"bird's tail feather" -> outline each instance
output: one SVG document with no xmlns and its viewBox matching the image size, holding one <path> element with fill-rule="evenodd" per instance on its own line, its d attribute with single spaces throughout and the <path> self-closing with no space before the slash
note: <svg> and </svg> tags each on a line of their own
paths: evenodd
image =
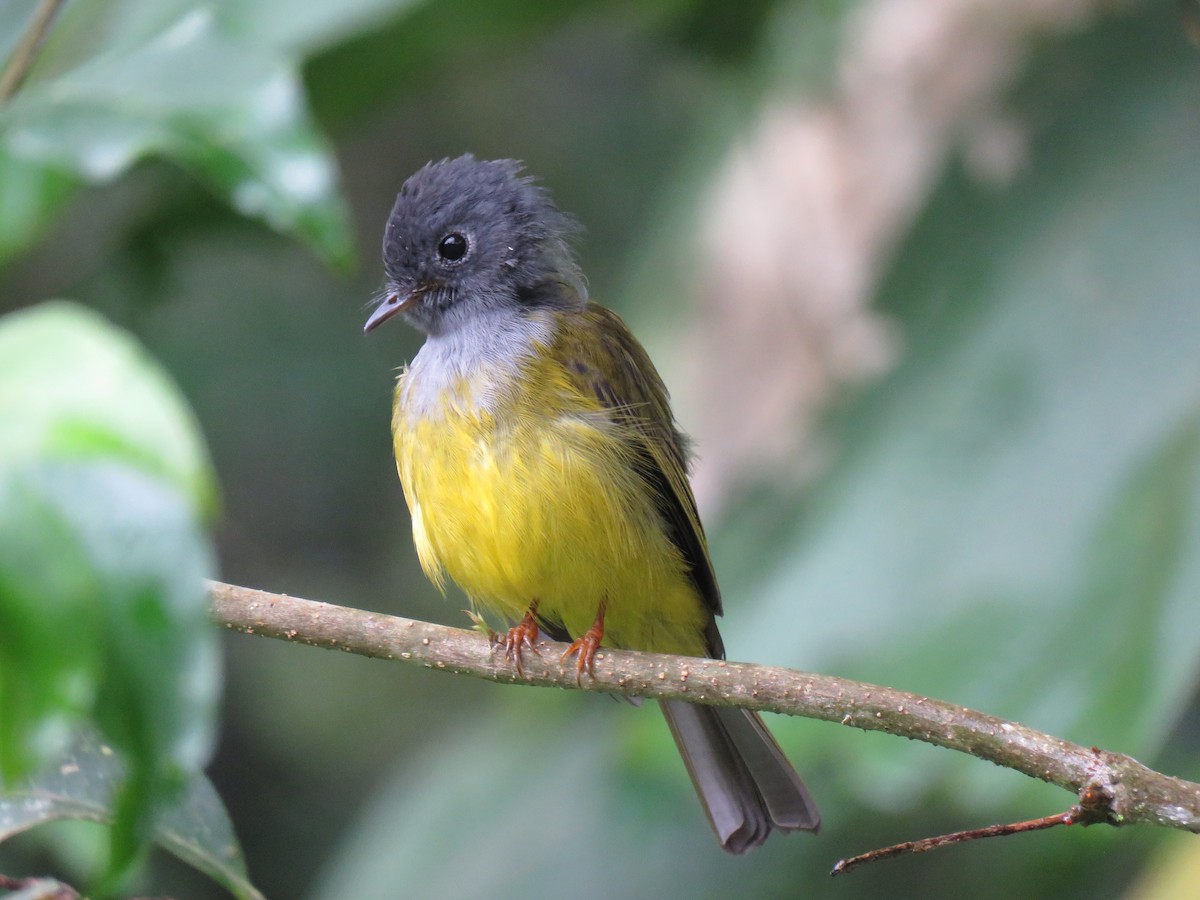
<svg viewBox="0 0 1200 900">
<path fill-rule="evenodd" d="M 675 701 L 664 701 L 660 705 L 705 811 L 722 847 L 736 855 L 762 843 L 773 829 L 818 831 L 820 820 L 815 801 L 757 713 L 739 709 L 701 706 Z"/>
</svg>

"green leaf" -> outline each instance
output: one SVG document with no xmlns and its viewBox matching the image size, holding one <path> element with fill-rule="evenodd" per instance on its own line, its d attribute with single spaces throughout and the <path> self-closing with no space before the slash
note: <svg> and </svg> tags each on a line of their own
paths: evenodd
<svg viewBox="0 0 1200 900">
<path fill-rule="evenodd" d="M 378 23 L 381 19 L 399 17 L 411 7 L 419 4 L 418 0 L 355 0 L 334 4 L 297 4 L 288 0 L 262 0 L 253 4 L 235 2 L 223 4 L 221 16 L 232 32 L 286 51 L 310 53 L 322 50 Z"/>
<path fill-rule="evenodd" d="M 192 508 L 178 489 L 116 461 L 34 463 L 0 469 L 0 615 L 7 641 L 0 655 L 0 700 L 6 711 L 0 736 L 0 763 L 7 781 L 43 761 L 56 738 L 60 744 L 67 725 L 89 714 L 130 763 L 130 777 L 116 799 L 112 867 L 117 872 L 133 859 L 146 835 L 158 804 L 173 797 L 186 776 L 200 770 L 210 752 L 218 667 L 214 632 L 208 619 L 204 578 L 212 572 L 211 552 Z"/>
<path fill-rule="evenodd" d="M 170 481 L 189 496 L 196 507 L 210 514 L 215 508 L 215 490 L 211 468 L 197 425 L 180 392 L 139 344 L 94 312 L 60 300 L 0 318 L 0 459 L 9 465 L 18 461 L 54 458 L 117 458 Z"/>
<path fill-rule="evenodd" d="M 382 10 L 379 0 L 333 5 L 321 15 L 298 15 L 276 4 L 274 20 L 240 12 L 241 4 L 143 0 L 80 0 L 69 5 L 56 23 L 32 78 L 0 112 L 0 160 L 0 196 L 27 196 L 43 180 L 58 188 L 66 176 L 92 183 L 112 182 L 142 158 L 161 155 L 195 173 L 243 214 L 260 218 L 277 230 L 305 239 L 330 264 L 346 266 L 354 254 L 346 214 L 338 192 L 334 155 L 307 112 L 297 52 L 320 42 L 314 28 L 325 27 L 330 37 L 362 25 Z M 0 250 L 12 251 L 35 234 L 46 210 L 22 218 L 0 216 Z M 10 15 L 0 21 L 0 43 L 10 42 L 23 22 Z"/>
<path fill-rule="evenodd" d="M 111 824 L 115 795 L 119 792 L 127 774 L 113 750 L 93 736 L 82 736 L 75 745 L 41 773 L 0 797 L 0 841 L 41 824 L 61 819 L 82 820 Z M 162 810 L 154 825 L 153 836 L 158 844 L 228 888 L 236 897 L 254 900 L 263 896 L 250 884 L 229 816 L 211 783 L 202 774 L 190 777 L 177 798 Z"/>
<path fill-rule="evenodd" d="M 209 620 L 205 580 L 214 570 L 212 550 L 201 524 L 213 493 L 205 455 L 192 421 L 174 387 L 129 338 L 94 315 L 68 304 L 54 304 L 6 317 L 0 327 L 0 634 L 0 774 L 6 782 L 25 776 L 60 751 L 73 728 L 90 719 L 126 759 L 129 775 L 116 795 L 108 878 L 115 879 L 141 851 L 160 805 L 171 800 L 209 758 L 219 677 L 216 636 Z"/>
</svg>

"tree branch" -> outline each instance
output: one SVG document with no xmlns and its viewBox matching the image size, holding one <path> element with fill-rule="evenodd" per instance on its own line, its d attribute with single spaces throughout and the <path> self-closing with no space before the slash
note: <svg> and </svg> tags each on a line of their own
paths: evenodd
<svg viewBox="0 0 1200 900">
<path fill-rule="evenodd" d="M 46 36 L 53 21 L 65 0 L 40 0 L 32 15 L 28 25 L 14 49 L 9 61 L 0 77 L 0 103 L 7 101 L 16 93 L 31 68 L 37 52 Z"/>
<path fill-rule="evenodd" d="M 425 667 L 507 683 L 521 683 L 744 708 L 824 720 L 910 738 L 972 755 L 1074 792 L 1089 821 L 1116 825 L 1152 824 L 1200 833 L 1200 785 L 1156 772 L 1128 756 L 1079 745 L 963 707 L 909 693 L 840 678 L 754 664 L 607 649 L 597 656 L 595 677 L 576 684 L 575 667 L 559 665 L 559 652 L 524 655 L 522 676 L 478 631 L 459 629 L 213 582 L 210 586 L 216 622 L 233 630 L 379 658 L 419 663 Z M 558 647 L 545 641 L 539 647 Z"/>
</svg>

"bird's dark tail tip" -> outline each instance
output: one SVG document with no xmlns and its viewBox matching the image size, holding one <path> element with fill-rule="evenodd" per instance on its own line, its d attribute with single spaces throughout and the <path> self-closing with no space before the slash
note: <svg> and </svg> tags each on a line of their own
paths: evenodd
<svg viewBox="0 0 1200 900">
<path fill-rule="evenodd" d="M 738 855 L 764 842 L 772 830 L 818 832 L 821 821 L 814 799 L 757 713 L 739 709 L 699 706 L 678 701 L 663 701 L 661 707 L 705 811 L 723 849 Z"/>
</svg>

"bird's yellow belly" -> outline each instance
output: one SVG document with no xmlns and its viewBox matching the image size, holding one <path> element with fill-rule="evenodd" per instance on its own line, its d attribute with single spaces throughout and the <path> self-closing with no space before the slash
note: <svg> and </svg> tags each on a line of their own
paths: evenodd
<svg viewBox="0 0 1200 900">
<path fill-rule="evenodd" d="M 443 570 L 467 593 L 475 605 L 516 620 L 537 600 L 539 616 L 562 624 L 573 637 L 581 634 L 592 622 L 602 601 L 606 604 L 605 645 L 705 656 L 703 633 L 708 616 L 677 548 L 670 540 L 625 444 L 608 423 L 585 415 L 545 414 L 522 409 L 507 417 L 502 427 L 490 413 L 461 412 L 410 422 L 398 415 L 396 438 L 397 460 L 413 520 L 414 536 L 423 568 L 437 582 Z"/>
</svg>

